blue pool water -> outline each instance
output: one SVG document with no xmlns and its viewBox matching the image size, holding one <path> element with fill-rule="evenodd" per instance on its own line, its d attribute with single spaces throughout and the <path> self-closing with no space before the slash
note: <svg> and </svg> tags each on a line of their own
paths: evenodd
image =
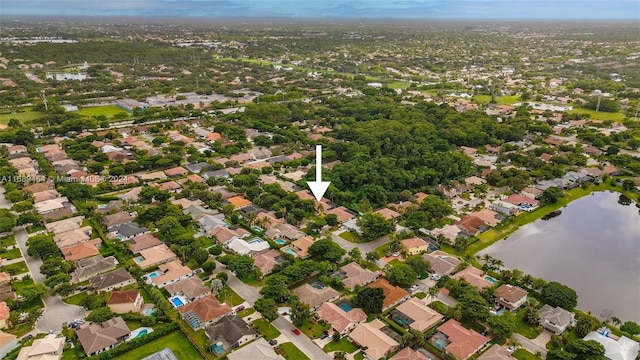
<svg viewBox="0 0 640 360">
<path fill-rule="evenodd" d="M 151 279 L 152 279 L 158 276 L 159 275 L 158 272 L 153 272 L 151 273 L 147 276 Z"/>
<path fill-rule="evenodd" d="M 225 350 L 222 346 L 217 346 L 219 345 L 215 344 L 211 346 L 211 349 L 218 355 L 224 354 Z"/>
<path fill-rule="evenodd" d="M 251 228 L 253 229 L 253 230 L 257 232 L 259 232 L 263 230 L 259 227 L 255 226 Z"/>
<path fill-rule="evenodd" d="M 136 335 L 136 338 L 139 338 L 147 334 L 148 332 L 147 328 L 142 330 Z"/>
<path fill-rule="evenodd" d="M 345 303 L 340 303 L 338 306 L 343 310 L 346 312 L 350 312 L 348 311 L 352 310 L 352 308 L 349 304 Z"/>
<path fill-rule="evenodd" d="M 140 263 L 140 262 L 144 261 L 144 258 L 141 256 L 134 258 L 134 260 L 136 263 Z"/>
<path fill-rule="evenodd" d="M 284 251 L 286 252 L 293 255 L 297 255 L 297 253 L 294 249 L 290 248 L 288 248 Z"/>
<path fill-rule="evenodd" d="M 246 243 L 251 244 L 260 243 L 264 241 L 265 240 L 263 240 L 259 238 L 255 238 L 250 240 Z"/>
<path fill-rule="evenodd" d="M 442 350 L 444 350 L 446 347 L 446 343 L 441 339 L 436 339 L 435 342 L 436 347 L 437 347 Z"/>
<path fill-rule="evenodd" d="M 492 284 L 494 284 L 494 285 L 499 281 L 495 279 L 490 276 L 485 276 L 485 279 Z"/>
<path fill-rule="evenodd" d="M 152 316 L 154 312 L 154 309 L 152 308 L 147 308 L 145 311 L 145 315 L 148 316 Z"/>
<path fill-rule="evenodd" d="M 170 300 L 174 306 L 179 307 L 184 305 L 184 304 L 181 299 L 177 297 L 174 297 L 170 299 Z"/>
<path fill-rule="evenodd" d="M 280 239 L 276 239 L 275 241 L 276 243 L 281 245 L 286 244 L 286 241 L 282 239 L 278 238 Z"/>
</svg>

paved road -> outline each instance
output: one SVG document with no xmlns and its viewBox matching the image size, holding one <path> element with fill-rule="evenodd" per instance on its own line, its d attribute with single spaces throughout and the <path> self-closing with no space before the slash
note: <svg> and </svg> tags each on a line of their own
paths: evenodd
<svg viewBox="0 0 640 360">
<path fill-rule="evenodd" d="M 7 209 L 8 209 L 12 206 L 11 202 L 6 199 L 4 195 L 5 194 L 5 190 L 4 187 L 0 186 L 0 208 Z"/>
<path fill-rule="evenodd" d="M 513 334 L 512 338 L 518 342 L 521 346 L 530 352 L 534 354 L 538 353 L 539 352 L 545 357 L 547 353 L 547 349 L 543 346 L 541 346 L 537 344 L 533 341 L 521 335 L 516 333 L 517 334 Z"/>
<path fill-rule="evenodd" d="M 46 276 L 40 273 L 40 266 L 42 265 L 42 261 L 37 257 L 32 257 L 27 254 L 27 248 L 26 243 L 28 239 L 28 235 L 25 229 L 21 227 L 13 229 L 15 234 L 17 243 L 23 255 L 25 261 L 29 269 L 29 272 L 34 281 L 42 283 L 45 280 Z"/>
<path fill-rule="evenodd" d="M 49 295 L 45 300 L 46 308 L 41 317 L 36 324 L 36 329 L 45 333 L 51 330 L 58 332 L 62 330 L 62 322 L 71 323 L 75 319 L 86 317 L 86 311 L 81 307 L 64 303 L 59 296 Z"/>
<path fill-rule="evenodd" d="M 323 359 L 331 359 L 331 357 L 321 349 L 311 340 L 305 334 L 296 335 L 292 332 L 295 327 L 282 316 L 280 316 L 276 319 L 272 323 L 281 333 L 285 337 L 310 358 L 314 360 Z"/>
<path fill-rule="evenodd" d="M 389 241 L 389 237 L 385 236 L 370 242 L 362 243 L 353 243 L 346 240 L 341 237 L 337 234 L 338 232 L 331 233 L 333 241 L 337 243 L 343 247 L 347 252 L 355 247 L 359 248 L 363 256 L 365 256 L 367 252 L 373 251 L 373 250 Z"/>
</svg>

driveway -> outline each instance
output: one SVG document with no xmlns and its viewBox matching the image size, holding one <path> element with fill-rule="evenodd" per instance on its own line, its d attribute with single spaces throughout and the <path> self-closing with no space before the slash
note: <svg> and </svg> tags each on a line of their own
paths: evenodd
<svg viewBox="0 0 640 360">
<path fill-rule="evenodd" d="M 59 333 L 62 329 L 62 322 L 71 323 L 75 319 L 86 317 L 86 311 L 81 306 L 70 305 L 63 302 L 60 297 L 51 295 L 49 295 L 45 300 L 45 309 L 43 314 L 36 324 L 36 329 L 42 332 L 46 333 L 51 330 Z"/>
<path fill-rule="evenodd" d="M 25 261 L 29 269 L 29 272 L 34 281 L 39 283 L 43 283 L 46 277 L 46 276 L 40 273 L 40 269 L 42 262 L 39 257 L 32 257 L 27 254 L 27 248 L 26 243 L 28 239 L 28 234 L 24 228 L 20 227 L 21 228 L 15 228 L 14 231 L 17 243 L 23 255 Z"/>
<path fill-rule="evenodd" d="M 389 236 L 385 236 L 369 242 L 363 243 L 353 243 L 346 240 L 339 236 L 342 231 L 331 232 L 332 240 L 342 246 L 347 252 L 356 247 L 359 248 L 363 256 L 389 241 Z"/>
<path fill-rule="evenodd" d="M 281 332 L 281 336 L 285 337 L 310 358 L 314 360 L 321 359 L 331 359 L 331 357 L 321 349 L 311 340 L 307 336 L 302 333 L 296 336 L 293 332 L 294 326 L 282 316 L 280 316 L 271 323 Z"/>
<path fill-rule="evenodd" d="M 4 193 L 5 195 L 5 191 L 4 187 L 0 186 L 0 208 L 7 209 L 9 209 L 12 205 L 12 203 L 5 198 Z"/>
<path fill-rule="evenodd" d="M 513 334 L 512 338 L 518 342 L 521 346 L 533 354 L 540 352 L 544 358 L 547 354 L 547 350 L 545 346 L 542 346 L 537 343 L 536 339 L 531 340 L 519 334 Z M 543 336 L 544 332 L 539 336 L 537 337 Z"/>
<path fill-rule="evenodd" d="M 248 303 L 252 306 L 261 296 L 259 293 L 262 287 L 256 287 L 247 285 L 243 282 L 222 264 L 216 261 L 216 268 L 214 271 L 212 276 L 218 273 L 223 271 L 227 273 L 228 277 L 226 284 L 235 292 L 241 297 Z"/>
</svg>

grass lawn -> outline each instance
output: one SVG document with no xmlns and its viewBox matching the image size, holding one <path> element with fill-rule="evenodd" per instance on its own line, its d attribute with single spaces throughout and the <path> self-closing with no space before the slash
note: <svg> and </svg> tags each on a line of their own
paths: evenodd
<svg viewBox="0 0 640 360">
<path fill-rule="evenodd" d="M 518 349 L 511 355 L 515 358 L 521 360 L 540 360 L 542 359 L 538 357 L 524 349 Z"/>
<path fill-rule="evenodd" d="M 567 112 L 573 114 L 589 114 L 591 119 L 598 120 L 603 120 L 620 121 L 624 120 L 624 114 L 619 112 L 615 113 L 605 112 L 592 110 L 579 108 L 575 108 Z"/>
<path fill-rule="evenodd" d="M 13 118 L 17 119 L 22 123 L 38 119 L 44 116 L 43 112 L 35 111 L 31 111 L 30 108 L 25 108 L 25 112 L 7 113 L 0 114 L 0 124 L 8 124 L 9 120 Z"/>
<path fill-rule="evenodd" d="M 15 275 L 25 273 L 29 271 L 25 261 L 20 262 L 4 266 L 0 268 L 0 270 L 6 272 L 10 275 Z"/>
<path fill-rule="evenodd" d="M 253 321 L 253 323 L 261 334 L 265 336 L 265 340 L 269 341 L 277 337 L 281 334 L 278 330 L 265 319 L 260 319 Z"/>
<path fill-rule="evenodd" d="M 63 303 L 64 302 L 68 304 L 80 306 L 80 304 L 88 295 L 86 291 L 85 291 L 63 299 Z"/>
<path fill-rule="evenodd" d="M 13 245 L 17 245 L 16 240 L 14 235 L 9 235 L 11 236 L 8 236 L 0 238 L 0 245 L 1 247 L 5 247 Z"/>
<path fill-rule="evenodd" d="M 265 284 L 265 280 L 258 280 L 255 274 L 253 273 L 247 275 L 241 280 L 246 284 L 252 286 L 264 286 Z"/>
<path fill-rule="evenodd" d="M 119 113 L 123 113 L 127 115 L 127 119 L 130 117 L 129 113 L 115 105 L 108 105 L 104 106 L 100 106 L 90 107 L 83 108 L 78 111 L 79 114 L 84 116 L 95 117 L 102 115 L 106 116 L 110 118 Z"/>
<path fill-rule="evenodd" d="M 79 359 L 86 355 L 84 355 L 84 353 L 81 348 L 77 347 L 73 348 L 71 348 L 64 350 L 64 351 L 61 358 L 63 360 L 72 360 Z"/>
<path fill-rule="evenodd" d="M 130 321 L 126 322 L 127 326 L 128 326 L 129 330 L 134 330 L 142 326 L 141 322 L 137 321 Z"/>
<path fill-rule="evenodd" d="M 425 299 L 427 296 L 427 294 L 423 292 L 419 292 L 413 295 L 415 296 L 415 297 L 419 299 Z"/>
<path fill-rule="evenodd" d="M 34 280 L 32 279 L 24 279 L 24 277 L 22 281 L 14 281 L 11 286 L 12 286 L 12 289 L 16 292 L 18 292 L 29 286 L 30 286 L 34 284 Z"/>
<path fill-rule="evenodd" d="M 449 308 L 448 306 L 443 303 L 439 301 L 434 301 L 427 305 L 441 314 L 446 314 Z"/>
<path fill-rule="evenodd" d="M 355 234 L 349 231 L 344 231 L 346 232 L 342 232 L 339 236 L 344 239 L 350 242 L 357 243 L 363 243 L 366 241 L 363 241 Z"/>
<path fill-rule="evenodd" d="M 302 351 L 298 349 L 295 345 L 290 342 L 285 342 L 287 343 L 280 344 L 279 346 L 284 352 L 284 359 L 299 360 L 310 360 L 310 358 L 305 355 Z"/>
<path fill-rule="evenodd" d="M 517 313 L 516 317 L 517 323 L 517 332 L 522 335 L 530 339 L 534 339 L 540 334 L 536 328 L 526 323 L 523 319 L 524 314 L 524 310 L 520 309 Z"/>
<path fill-rule="evenodd" d="M 201 359 L 202 356 L 189 340 L 179 331 L 171 333 L 117 357 L 113 360 L 118 360 L 141 359 L 158 351 L 167 347 L 169 347 L 179 360 Z"/>
<path fill-rule="evenodd" d="M 240 317 L 243 318 L 252 314 L 255 312 L 255 309 L 251 308 L 247 308 L 245 309 L 240 311 L 236 314 Z"/>
<path fill-rule="evenodd" d="M 5 260 L 9 260 L 16 259 L 22 257 L 22 256 L 21 252 L 19 248 L 13 248 L 15 249 L 8 250 L 0 253 L 0 258 L 4 259 Z"/>
<path fill-rule="evenodd" d="M 518 102 L 522 102 L 520 95 L 514 95 L 512 96 L 500 96 L 496 99 L 498 104 L 501 105 L 510 105 Z M 489 103 L 491 100 L 491 96 L 489 95 L 476 95 L 472 98 L 478 103 Z"/>
<path fill-rule="evenodd" d="M 217 297 L 220 302 L 222 302 L 226 303 L 231 306 L 235 306 L 240 304 L 244 302 L 244 300 L 229 287 L 225 286 L 218 295 Z"/>
<path fill-rule="evenodd" d="M 322 324 L 318 323 L 313 324 L 309 321 L 305 321 L 302 326 L 298 328 L 309 337 L 313 339 L 318 338 L 322 335 L 323 331 L 327 330 L 331 327 L 328 325 L 323 326 Z"/>
<path fill-rule="evenodd" d="M 323 349 L 323 351 L 327 352 L 336 351 L 343 351 L 347 353 L 351 353 L 355 352 L 358 348 L 354 345 L 345 337 L 343 337 L 337 342 L 331 341 L 333 342 L 328 343 Z"/>
<path fill-rule="evenodd" d="M 354 357 L 355 360 L 364 360 L 365 355 L 364 354 L 362 351 L 360 352 L 358 352 Z"/>
</svg>

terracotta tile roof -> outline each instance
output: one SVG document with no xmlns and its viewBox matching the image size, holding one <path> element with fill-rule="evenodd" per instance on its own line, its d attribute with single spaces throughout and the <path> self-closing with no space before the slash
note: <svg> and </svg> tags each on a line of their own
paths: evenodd
<svg viewBox="0 0 640 360">
<path fill-rule="evenodd" d="M 363 285 L 371 282 L 375 280 L 378 276 L 373 272 L 367 269 L 363 268 L 355 262 L 352 262 L 340 268 L 339 270 L 342 274 L 342 279 L 344 286 L 354 291 L 356 285 Z"/>
<path fill-rule="evenodd" d="M 10 315 L 10 310 L 6 302 L 5 301 L 1 301 L 3 302 L 0 302 L 0 320 L 8 320 Z"/>
<path fill-rule="evenodd" d="M 410 347 L 406 347 L 400 351 L 395 355 L 388 360 L 428 360 L 429 358 L 425 355 L 415 350 L 414 350 Z"/>
<path fill-rule="evenodd" d="M 339 292 L 330 287 L 323 287 L 322 290 L 308 284 L 302 284 L 291 292 L 299 297 L 300 301 L 308 305 L 313 309 L 318 307 L 324 303 L 330 301 L 337 298 L 340 294 Z"/>
<path fill-rule="evenodd" d="M 99 253 L 98 245 L 103 241 L 99 238 L 97 238 L 63 249 L 62 252 L 66 260 L 73 261 L 98 255 Z"/>
<path fill-rule="evenodd" d="M 252 205 L 252 202 L 246 199 L 242 196 L 233 196 L 235 197 L 228 198 L 226 201 L 230 203 L 236 210 Z"/>
<path fill-rule="evenodd" d="M 136 289 L 125 291 L 113 291 L 110 296 L 108 302 L 107 300 L 107 305 L 122 304 L 135 303 L 140 295 L 140 290 Z"/>
<path fill-rule="evenodd" d="M 359 325 L 348 335 L 349 339 L 359 345 L 368 349 L 364 351 L 369 358 L 378 359 L 382 358 L 399 346 L 399 343 L 382 331 L 381 329 L 385 327 L 384 323 L 378 319 L 376 319 L 369 323 L 362 323 Z"/>
<path fill-rule="evenodd" d="M 452 278 L 457 279 L 464 279 L 468 283 L 473 286 L 481 290 L 484 288 L 491 287 L 494 285 L 483 277 L 484 272 L 483 271 L 472 266 L 470 266 L 452 276 Z"/>
<path fill-rule="evenodd" d="M 381 215 L 385 218 L 389 220 L 394 219 L 401 216 L 401 214 L 397 212 L 387 208 L 383 208 L 373 212 Z"/>
<path fill-rule="evenodd" d="M 396 310 L 406 315 L 414 321 L 410 325 L 411 328 L 421 332 L 425 331 L 435 325 L 443 319 L 443 316 L 434 310 L 426 306 L 424 302 L 416 298 L 412 298 L 397 306 Z"/>
<path fill-rule="evenodd" d="M 384 310 L 393 305 L 404 298 L 408 297 L 409 293 L 403 289 L 399 287 L 391 285 L 386 279 L 381 278 L 374 282 L 368 285 L 368 287 L 373 288 L 382 288 L 384 293 L 385 297 L 383 304 L 383 310 Z"/>
<path fill-rule="evenodd" d="M 319 318 L 324 320 L 331 325 L 334 330 L 340 333 L 342 333 L 348 328 L 350 324 L 358 324 L 366 320 L 367 316 L 361 308 L 354 308 L 347 312 L 335 304 L 334 303 L 326 302 L 321 305 L 317 310 L 316 313 Z"/>
<path fill-rule="evenodd" d="M 417 248 L 425 246 L 428 246 L 428 243 L 424 240 L 420 238 L 416 237 L 415 237 L 407 239 L 401 240 L 402 245 L 407 249 Z"/>
<path fill-rule="evenodd" d="M 162 243 L 154 234 L 150 233 L 139 235 L 134 237 L 131 244 L 130 243 L 130 248 L 133 253 L 138 253 L 142 250 L 146 249 L 162 244 Z"/>
<path fill-rule="evenodd" d="M 228 305 L 222 304 L 212 295 L 200 299 L 182 306 L 177 309 L 183 315 L 189 312 L 193 312 L 203 323 L 207 323 L 227 314 L 232 312 L 232 308 Z"/>
<path fill-rule="evenodd" d="M 163 171 L 168 176 L 181 176 L 187 174 L 188 172 L 187 170 L 181 167 L 175 167 Z"/>
<path fill-rule="evenodd" d="M 447 336 L 450 344 L 445 347 L 446 351 L 451 353 L 459 359 L 465 359 L 480 349 L 486 343 L 491 340 L 474 331 L 464 328 L 458 321 L 451 319 L 437 329 L 439 331 Z"/>
<path fill-rule="evenodd" d="M 259 254 L 254 257 L 254 265 L 260 270 L 263 275 L 269 274 L 278 263 L 276 259 L 282 255 L 275 249 L 272 249 L 265 252 Z"/>
</svg>

